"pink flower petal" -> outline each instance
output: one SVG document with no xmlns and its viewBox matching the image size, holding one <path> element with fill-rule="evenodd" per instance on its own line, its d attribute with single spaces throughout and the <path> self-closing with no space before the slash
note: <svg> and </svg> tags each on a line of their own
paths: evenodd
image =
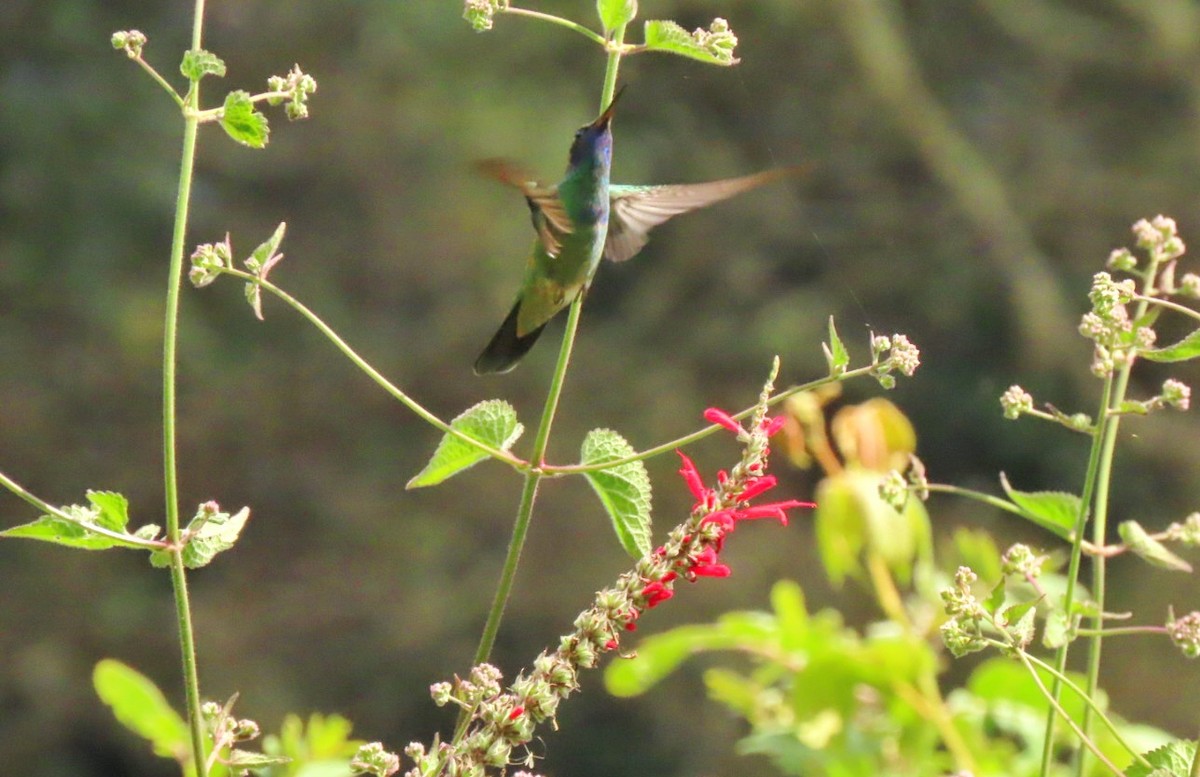
<svg viewBox="0 0 1200 777">
<path fill-rule="evenodd" d="M 740 433 L 744 431 L 739 422 L 726 412 L 717 408 L 707 408 L 703 414 L 704 419 L 711 423 L 719 425 L 736 434 Z"/>
</svg>

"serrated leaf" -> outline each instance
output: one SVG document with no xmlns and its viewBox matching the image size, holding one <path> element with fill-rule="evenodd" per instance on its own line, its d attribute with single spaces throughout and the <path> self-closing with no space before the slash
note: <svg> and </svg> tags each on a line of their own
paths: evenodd
<svg viewBox="0 0 1200 777">
<path fill-rule="evenodd" d="M 989 613 L 994 615 L 998 613 L 1006 598 L 1006 587 L 1005 582 L 1002 578 L 993 588 L 983 603 L 985 610 Z"/>
<path fill-rule="evenodd" d="M 1161 362 L 1178 362 L 1193 359 L 1200 355 L 1200 328 L 1190 333 L 1181 340 L 1173 345 L 1161 348 L 1144 350 L 1139 351 L 1139 356 L 1152 361 Z"/>
<path fill-rule="evenodd" d="M 128 522 L 128 500 L 121 494 L 116 492 L 88 490 L 85 494 L 97 512 L 96 524 L 101 527 L 116 532 L 123 533 Z"/>
<path fill-rule="evenodd" d="M 128 503 L 124 496 L 116 492 L 100 491 L 88 491 L 86 495 L 91 503 L 90 507 L 72 505 L 61 508 L 66 517 L 55 515 L 45 515 L 32 522 L 0 531 L 0 537 L 36 539 L 70 547 L 89 550 L 102 550 L 114 547 L 122 547 L 142 549 L 143 545 L 133 540 L 139 535 L 128 535 L 125 529 L 128 522 Z M 128 537 L 128 540 L 100 533 L 96 529 L 104 530 Z"/>
<path fill-rule="evenodd" d="M 585 476 L 607 511 L 622 547 L 634 558 L 645 556 L 651 551 L 651 485 L 643 461 L 633 461 L 608 469 L 586 472 Z M 585 465 L 599 464 L 633 455 L 635 450 L 619 433 L 608 429 L 595 429 L 588 433 L 581 446 L 581 463 Z"/>
<path fill-rule="evenodd" d="M 206 75 L 214 75 L 218 77 L 224 77 L 226 73 L 225 63 L 213 53 L 202 49 L 194 49 L 186 51 L 181 62 L 180 71 L 189 81 L 198 81 Z"/>
<path fill-rule="evenodd" d="M 250 515 L 249 507 L 243 507 L 238 513 L 231 515 L 219 512 L 214 514 L 205 512 L 203 508 L 189 524 L 188 529 L 192 533 L 182 552 L 183 565 L 191 569 L 199 568 L 208 565 L 216 555 L 233 547 Z"/>
<path fill-rule="evenodd" d="M 1196 744 L 1188 741 L 1178 740 L 1162 746 L 1143 755 L 1150 765 L 1146 766 L 1139 763 L 1132 764 L 1125 772 L 1125 777 L 1187 777 L 1191 772 L 1191 765 L 1195 756 Z"/>
<path fill-rule="evenodd" d="M 523 425 L 518 422 L 515 409 L 508 403 L 502 400 L 486 400 L 471 407 L 452 420 L 450 426 L 470 438 L 497 450 L 508 451 L 524 431 Z M 488 454 L 477 447 L 450 434 L 446 434 L 439 443 L 432 457 L 423 469 L 406 484 L 406 490 L 435 485 L 487 458 Z"/>
<path fill-rule="evenodd" d="M 254 106 L 250 93 L 237 89 L 226 96 L 220 120 L 221 126 L 231 138 L 239 143 L 255 148 L 264 148 L 269 138 L 269 127 L 266 117 L 261 113 L 254 110 Z"/>
<path fill-rule="evenodd" d="M 667 20 L 650 20 L 645 23 L 644 34 L 644 43 L 646 50 L 672 53 L 710 64 L 725 66 L 735 65 L 739 60 L 732 55 L 738 41 L 722 19 L 715 19 L 709 30 L 698 29 L 691 33 L 673 21 Z"/>
<path fill-rule="evenodd" d="M 185 721 L 171 706 L 162 693 L 150 679 L 123 663 L 112 659 L 104 659 L 96 665 L 93 675 L 94 686 L 100 699 L 111 708 L 118 721 L 127 728 L 149 741 L 156 755 L 185 761 L 189 751 L 189 733 Z"/>
<path fill-rule="evenodd" d="M 836 330 L 833 316 L 830 316 L 828 325 L 830 342 L 823 347 L 831 376 L 837 376 L 843 374 L 850 361 L 849 354 Z"/>
<path fill-rule="evenodd" d="M 1140 524 L 1133 520 L 1120 523 L 1118 530 L 1120 536 L 1132 552 L 1157 567 L 1174 571 L 1191 572 L 1193 567 L 1186 561 L 1168 550 L 1162 543 L 1150 536 Z"/>
<path fill-rule="evenodd" d="M 1070 539 L 1081 508 L 1081 501 L 1077 495 L 1064 492 L 1045 491 L 1041 492 L 1021 492 L 1012 488 L 1002 472 L 1000 478 L 1002 486 L 1011 502 L 1019 508 L 1021 516 L 1063 539 Z"/>
<path fill-rule="evenodd" d="M 628 24 L 636 15 L 638 7 L 637 0 L 597 0 L 597 9 L 598 15 L 606 32 L 614 30 L 620 26 Z"/>
</svg>

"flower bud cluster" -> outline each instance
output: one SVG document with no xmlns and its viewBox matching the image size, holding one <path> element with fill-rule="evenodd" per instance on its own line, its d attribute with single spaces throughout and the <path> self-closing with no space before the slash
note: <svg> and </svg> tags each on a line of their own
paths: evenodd
<svg viewBox="0 0 1200 777">
<path fill-rule="evenodd" d="M 1165 625 L 1170 637 L 1177 647 L 1189 658 L 1195 658 L 1200 657 L 1200 612 L 1194 611 L 1182 617 L 1177 619 L 1172 616 Z"/>
<path fill-rule="evenodd" d="M 508 8 L 508 0 L 465 0 L 463 18 L 469 22 L 475 31 L 480 32 L 491 30 L 493 25 L 493 17 L 496 12 Z"/>
<path fill-rule="evenodd" d="M 1019 543 L 1011 546 L 1002 557 L 1002 573 L 1006 576 L 1017 576 L 1031 582 L 1040 577 L 1043 568 L 1047 560 L 1046 556 L 1035 553 L 1029 546 Z"/>
<path fill-rule="evenodd" d="M 229 234 L 227 233 L 224 241 L 213 244 L 202 244 L 197 247 L 191 256 L 191 268 L 188 275 L 189 281 L 197 288 L 207 286 L 216 280 L 222 270 L 232 267 L 232 248 Z"/>
<path fill-rule="evenodd" d="M 268 98 L 268 103 L 273 106 L 278 105 L 286 99 L 288 102 L 285 110 L 290 121 L 308 117 L 308 109 L 307 102 L 310 95 L 317 90 L 317 82 L 313 77 L 303 72 L 297 63 L 286 76 L 271 76 L 268 80 L 269 91 L 281 94 Z"/>
<path fill-rule="evenodd" d="M 770 435 L 781 429 L 782 421 L 766 417 L 766 402 L 772 386 L 769 381 L 746 428 L 729 414 L 715 409 L 706 410 L 705 418 L 734 432 L 743 444 L 743 459 L 729 472 L 718 473 L 716 486 L 708 487 L 689 458 L 680 452 L 682 463 L 680 473 L 695 499 L 690 517 L 670 532 L 667 541 L 642 559 L 611 586 L 597 593 L 591 606 L 575 619 L 572 632 L 561 637 L 556 650 L 544 652 L 502 692 L 499 672 L 486 664 L 475 668 L 468 679 L 434 685 L 431 691 L 437 704 L 455 703 L 470 711 L 471 725 L 459 743 L 443 743 L 430 752 L 420 745 L 410 745 L 406 752 L 416 763 L 405 777 L 422 777 L 438 771 L 451 777 L 481 777 L 491 769 L 500 770 L 514 762 L 514 752 L 531 742 L 537 726 L 549 720 L 553 725 L 559 702 L 578 689 L 578 670 L 595 667 L 604 653 L 619 651 L 622 633 L 635 630 L 643 613 L 674 596 L 674 585 L 680 579 L 693 582 L 702 577 L 727 577 L 731 570 L 718 560 L 724 541 L 741 521 L 768 517 L 787 524 L 787 510 L 812 504 L 791 500 L 751 506 L 750 501 L 776 486 L 776 477 L 766 474 Z"/>
<path fill-rule="evenodd" d="M 111 38 L 111 43 L 114 49 L 120 50 L 124 50 L 128 57 L 135 60 L 141 58 L 143 49 L 147 41 L 147 36 L 143 33 L 137 30 L 130 30 L 115 32 Z"/>
<path fill-rule="evenodd" d="M 1013 385 L 1001 396 L 1000 400 L 1005 419 L 1016 420 L 1021 414 L 1030 412 L 1033 408 L 1033 396 L 1018 385 Z"/>
<path fill-rule="evenodd" d="M 904 334 L 895 334 L 890 337 L 871 335 L 872 361 L 872 374 L 884 389 L 890 389 L 895 387 L 895 377 L 890 373 L 897 371 L 910 378 L 920 364 L 919 350 Z"/>
<path fill-rule="evenodd" d="M 941 595 L 945 612 L 951 617 L 940 628 L 942 638 L 947 647 L 956 658 L 984 649 L 986 645 L 983 635 L 982 624 L 989 615 L 971 591 L 971 587 L 977 579 L 977 575 L 968 567 L 963 566 L 958 569 L 955 575 L 955 587 L 941 591 Z"/>
<path fill-rule="evenodd" d="M 1166 529 L 1166 539 L 1170 541 L 1176 541 L 1188 546 L 1200 546 L 1200 512 L 1194 512 L 1185 517 L 1184 522 L 1173 522 Z"/>
</svg>

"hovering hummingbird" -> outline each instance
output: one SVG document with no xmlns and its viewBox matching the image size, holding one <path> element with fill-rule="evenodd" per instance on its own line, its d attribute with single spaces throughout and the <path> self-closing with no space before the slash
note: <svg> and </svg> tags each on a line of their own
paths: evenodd
<svg viewBox="0 0 1200 777">
<path fill-rule="evenodd" d="M 565 176 L 555 187 L 544 186 L 501 160 L 488 160 L 478 163 L 482 172 L 522 191 L 530 208 L 536 239 L 515 305 L 473 366 L 476 375 L 510 372 L 533 345 L 548 322 L 588 287 L 602 256 L 613 262 L 624 262 L 637 254 L 647 242 L 649 230 L 676 215 L 713 204 L 795 171 L 789 167 L 746 176 L 697 184 L 645 186 L 610 184 L 612 140 L 611 123 L 620 91 L 596 120 L 576 131 Z"/>
</svg>

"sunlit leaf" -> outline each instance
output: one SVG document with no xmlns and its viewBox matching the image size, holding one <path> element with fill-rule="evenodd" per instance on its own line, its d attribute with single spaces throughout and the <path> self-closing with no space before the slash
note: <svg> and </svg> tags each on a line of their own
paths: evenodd
<svg viewBox="0 0 1200 777">
<path fill-rule="evenodd" d="M 828 326 L 830 342 L 822 345 L 830 375 L 835 377 L 843 374 L 850 361 L 849 354 L 836 330 L 833 316 L 830 316 Z"/>
<path fill-rule="evenodd" d="M 620 26 L 628 24 L 636 16 L 638 8 L 637 0 L 597 0 L 597 11 L 604 28 L 606 32 L 611 32 Z"/>
<path fill-rule="evenodd" d="M 127 665 L 112 659 L 104 659 L 96 665 L 93 675 L 94 686 L 101 700 L 111 708 L 118 721 L 127 728 L 149 741 L 157 755 L 177 759 L 186 758 L 189 751 L 189 733 L 185 721 L 170 705 L 162 693 L 151 680 Z"/>
<path fill-rule="evenodd" d="M 645 23 L 645 46 L 647 50 L 673 53 L 711 64 L 726 66 L 737 64 L 739 60 L 732 55 L 737 44 L 737 39 L 723 19 L 715 19 L 708 30 L 698 29 L 691 33 L 673 21 L 665 20 L 650 20 Z"/>
<path fill-rule="evenodd" d="M 523 433 L 524 427 L 518 422 L 515 409 L 507 402 L 500 400 L 486 400 L 471 407 L 451 421 L 451 427 L 472 439 L 497 450 L 507 451 Z M 435 485 L 487 458 L 488 454 L 476 446 L 447 433 L 443 437 L 430 460 L 422 470 L 407 483 L 406 488 L 411 489 Z"/>
<path fill-rule="evenodd" d="M 202 49 L 195 49 L 186 51 L 181 62 L 180 69 L 181 73 L 191 81 L 198 81 L 206 75 L 214 75 L 218 77 L 224 77 L 226 70 L 225 63 L 213 53 Z"/>
<path fill-rule="evenodd" d="M 651 551 L 651 487 L 649 477 L 643 462 L 639 460 L 602 470 L 585 472 L 585 476 L 607 511 L 622 547 L 633 557 L 640 558 Z M 627 457 L 635 453 L 631 445 L 617 432 L 607 429 L 595 429 L 588 433 L 581 446 L 581 463 L 585 465 L 599 464 Z"/>
<path fill-rule="evenodd" d="M 250 94 L 240 89 L 226 95 L 220 121 L 221 126 L 231 138 L 239 143 L 255 148 L 263 148 L 267 144 L 269 136 L 269 127 L 266 117 L 260 112 L 255 111 Z"/>
<path fill-rule="evenodd" d="M 1190 333 L 1181 340 L 1173 345 L 1155 349 L 1142 350 L 1138 352 L 1140 357 L 1157 362 L 1178 362 L 1193 359 L 1200 355 L 1200 328 Z"/>
<path fill-rule="evenodd" d="M 1192 568 L 1191 564 L 1170 551 L 1162 543 L 1150 536 L 1140 524 L 1133 520 L 1120 523 L 1118 527 L 1119 534 L 1131 551 L 1151 564 L 1158 567 L 1174 571 L 1191 572 Z"/>
<path fill-rule="evenodd" d="M 1040 492 L 1021 492 L 1012 488 L 1002 472 L 1001 484 L 1012 503 L 1018 507 L 1022 516 L 1041 527 L 1064 539 L 1069 539 L 1073 532 L 1081 507 L 1081 502 L 1078 496 L 1070 493 L 1046 491 Z"/>
<path fill-rule="evenodd" d="M 1145 759 L 1149 762 L 1149 767 L 1135 762 L 1125 772 L 1125 777 L 1187 777 L 1192 773 L 1191 766 L 1195 757 L 1196 743 L 1184 740 L 1176 740 L 1144 754 Z"/>
</svg>

